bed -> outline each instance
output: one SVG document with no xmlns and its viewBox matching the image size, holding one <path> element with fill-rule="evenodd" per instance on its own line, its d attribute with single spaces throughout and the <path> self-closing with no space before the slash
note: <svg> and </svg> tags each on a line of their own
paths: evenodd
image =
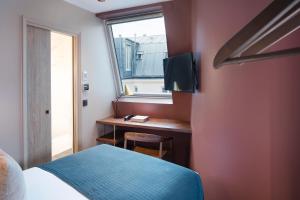
<svg viewBox="0 0 300 200">
<path fill-rule="evenodd" d="M 126 199 L 133 200 L 203 200 L 203 192 L 200 178 L 198 174 L 191 170 L 162 160 L 123 149 L 107 145 L 100 145 L 95 147 L 61 159 L 33 168 L 24 171 L 27 200 L 63 200 L 67 199 L 74 200 L 85 200 L 89 199 L 96 200 L 122 200 Z"/>
</svg>

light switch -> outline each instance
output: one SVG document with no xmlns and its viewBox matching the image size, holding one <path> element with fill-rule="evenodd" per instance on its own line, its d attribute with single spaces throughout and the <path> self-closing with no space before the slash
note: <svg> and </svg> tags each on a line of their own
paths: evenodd
<svg viewBox="0 0 300 200">
<path fill-rule="evenodd" d="M 83 100 L 83 107 L 89 106 L 88 105 L 88 100 L 86 99 L 87 100 Z"/>
<path fill-rule="evenodd" d="M 89 82 L 88 81 L 88 73 L 85 69 L 85 71 L 83 71 L 83 75 L 82 79 L 83 83 Z"/>
</svg>

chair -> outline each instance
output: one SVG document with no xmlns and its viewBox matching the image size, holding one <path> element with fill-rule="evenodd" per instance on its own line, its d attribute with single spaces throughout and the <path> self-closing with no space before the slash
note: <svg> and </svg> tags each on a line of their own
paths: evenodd
<svg viewBox="0 0 300 200">
<path fill-rule="evenodd" d="M 168 151 L 163 149 L 163 147 L 164 143 L 169 142 L 170 146 L 170 150 L 172 151 L 173 147 L 173 138 L 169 137 L 164 137 L 152 134 L 141 133 L 133 132 L 126 132 L 124 136 L 125 139 L 124 144 L 124 148 L 127 149 L 127 141 L 133 141 L 134 143 L 134 151 L 162 159 L 167 153 Z M 159 150 L 151 149 L 149 148 L 136 146 L 136 142 L 149 143 L 158 143 L 159 145 Z"/>
</svg>

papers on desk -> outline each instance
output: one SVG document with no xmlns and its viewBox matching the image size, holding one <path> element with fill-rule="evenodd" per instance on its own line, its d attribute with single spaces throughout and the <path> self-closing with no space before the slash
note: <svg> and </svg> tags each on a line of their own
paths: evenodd
<svg viewBox="0 0 300 200">
<path fill-rule="evenodd" d="M 130 119 L 130 121 L 135 122 L 143 123 L 149 120 L 149 116 L 145 116 L 137 115 L 133 117 Z"/>
</svg>

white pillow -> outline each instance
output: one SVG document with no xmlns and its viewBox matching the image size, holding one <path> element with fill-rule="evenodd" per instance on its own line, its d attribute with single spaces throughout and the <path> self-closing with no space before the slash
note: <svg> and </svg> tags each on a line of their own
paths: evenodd
<svg viewBox="0 0 300 200">
<path fill-rule="evenodd" d="M 21 168 L 15 160 L 3 151 L 0 148 L 0 200 L 24 200 L 25 198 L 25 183 L 23 173 Z"/>
</svg>

